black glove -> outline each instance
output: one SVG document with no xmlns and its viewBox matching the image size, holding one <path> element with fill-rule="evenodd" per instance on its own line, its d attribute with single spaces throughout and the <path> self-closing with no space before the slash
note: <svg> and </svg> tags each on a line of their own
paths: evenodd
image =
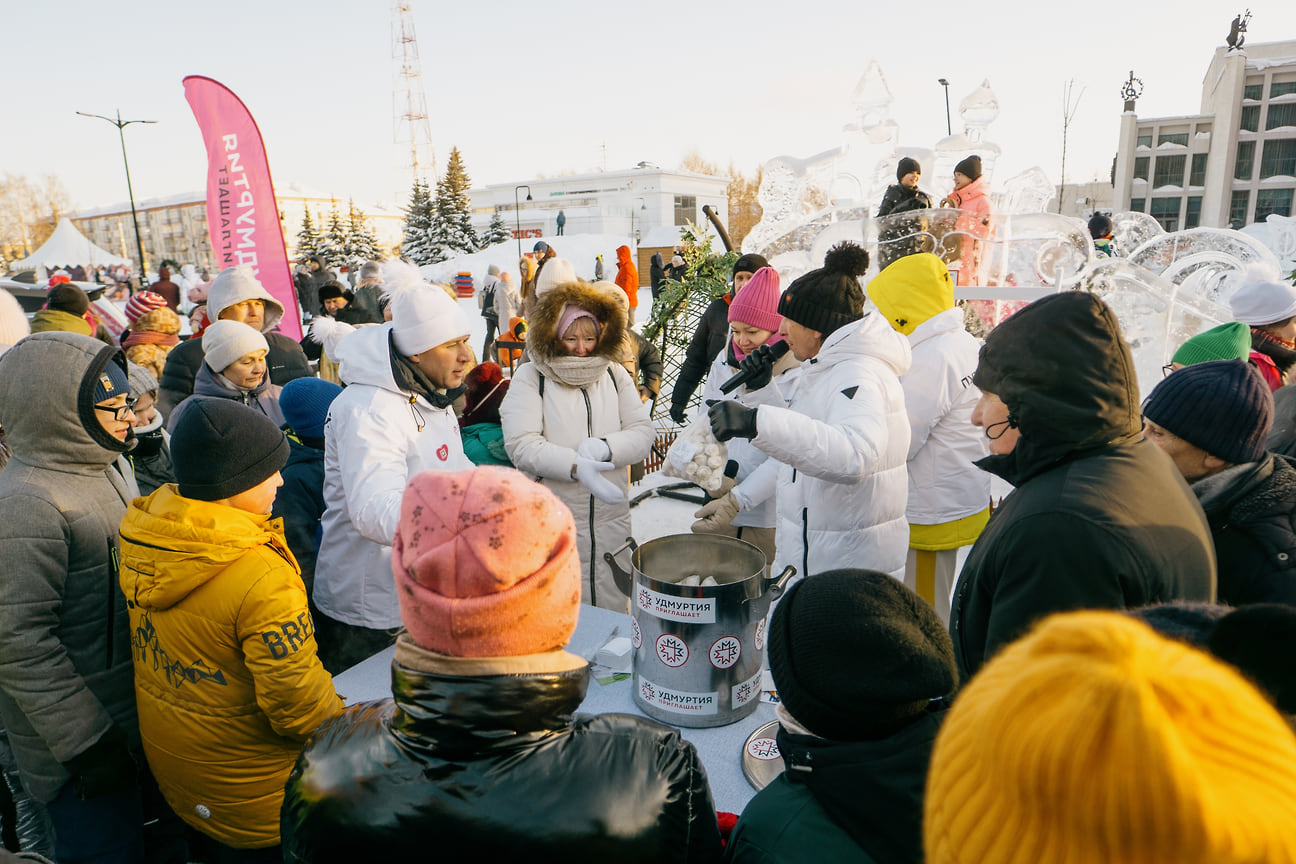
<svg viewBox="0 0 1296 864">
<path fill-rule="evenodd" d="M 676 424 L 681 426 L 686 425 L 687 421 L 686 412 L 686 404 L 677 404 L 673 403 L 670 409 L 669 415 Z"/>
<path fill-rule="evenodd" d="M 128 741 L 125 733 L 118 725 L 114 724 L 96 743 L 63 764 L 72 776 L 75 791 L 79 799 L 86 800 L 100 797 L 122 789 L 130 788 L 137 783 L 137 765 L 128 748 Z"/>
<path fill-rule="evenodd" d="M 773 350 L 767 343 L 755 349 L 742 360 L 739 366 L 740 372 L 749 373 L 746 382 L 748 392 L 761 389 L 770 382 L 776 360 L 773 356 Z"/>
<path fill-rule="evenodd" d="M 711 429 L 717 440 L 722 442 L 737 437 L 750 439 L 756 437 L 757 409 L 747 407 L 736 401 L 728 400 L 712 402 L 708 412 Z"/>
</svg>

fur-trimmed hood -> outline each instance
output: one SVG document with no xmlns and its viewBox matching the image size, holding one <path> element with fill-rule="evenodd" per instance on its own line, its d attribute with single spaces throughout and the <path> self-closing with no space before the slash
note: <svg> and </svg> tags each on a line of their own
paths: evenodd
<svg viewBox="0 0 1296 864">
<path fill-rule="evenodd" d="M 565 305 L 572 304 L 593 314 L 603 329 L 593 355 L 619 362 L 620 348 L 627 327 L 627 316 L 623 307 L 610 292 L 592 283 L 577 281 L 560 284 L 537 300 L 530 322 L 527 338 L 529 350 L 539 357 L 549 359 L 566 355 L 556 328 Z"/>
</svg>

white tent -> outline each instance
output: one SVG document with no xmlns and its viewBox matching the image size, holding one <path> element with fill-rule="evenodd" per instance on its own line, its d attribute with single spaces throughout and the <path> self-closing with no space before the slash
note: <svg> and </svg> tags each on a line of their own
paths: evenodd
<svg viewBox="0 0 1296 864">
<path fill-rule="evenodd" d="M 43 268 L 51 269 L 65 265 L 73 266 L 80 265 L 93 268 L 100 266 L 133 265 L 130 260 L 117 256 L 95 245 L 78 230 L 67 217 L 62 217 L 48 240 L 28 258 L 9 265 L 13 271 Z"/>
</svg>

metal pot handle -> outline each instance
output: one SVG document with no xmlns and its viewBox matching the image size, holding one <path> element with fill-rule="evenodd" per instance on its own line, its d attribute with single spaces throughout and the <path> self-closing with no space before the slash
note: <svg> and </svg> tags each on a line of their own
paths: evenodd
<svg viewBox="0 0 1296 864">
<path fill-rule="evenodd" d="M 632 573 L 622 570 L 615 561 L 615 557 L 628 548 L 633 552 L 637 549 L 637 543 L 632 537 L 628 537 L 625 544 L 610 553 L 604 553 L 604 559 L 611 569 L 617 588 L 627 597 L 632 596 L 633 588 L 633 582 Z"/>
<path fill-rule="evenodd" d="M 767 578 L 763 587 L 762 597 L 768 594 L 778 597 L 783 592 L 786 587 L 788 582 L 796 575 L 796 569 L 794 566 L 789 565 L 776 577 Z"/>
</svg>

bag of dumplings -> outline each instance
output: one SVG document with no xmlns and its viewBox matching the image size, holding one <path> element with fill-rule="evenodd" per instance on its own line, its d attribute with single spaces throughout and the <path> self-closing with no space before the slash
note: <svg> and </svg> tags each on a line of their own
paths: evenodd
<svg viewBox="0 0 1296 864">
<path fill-rule="evenodd" d="M 677 437 L 668 452 L 661 470 L 665 476 L 681 478 L 692 482 L 712 493 L 719 489 L 724 480 L 724 473 L 727 460 L 727 446 L 716 439 L 712 433 L 707 413 L 703 412 L 692 420 Z"/>
</svg>

